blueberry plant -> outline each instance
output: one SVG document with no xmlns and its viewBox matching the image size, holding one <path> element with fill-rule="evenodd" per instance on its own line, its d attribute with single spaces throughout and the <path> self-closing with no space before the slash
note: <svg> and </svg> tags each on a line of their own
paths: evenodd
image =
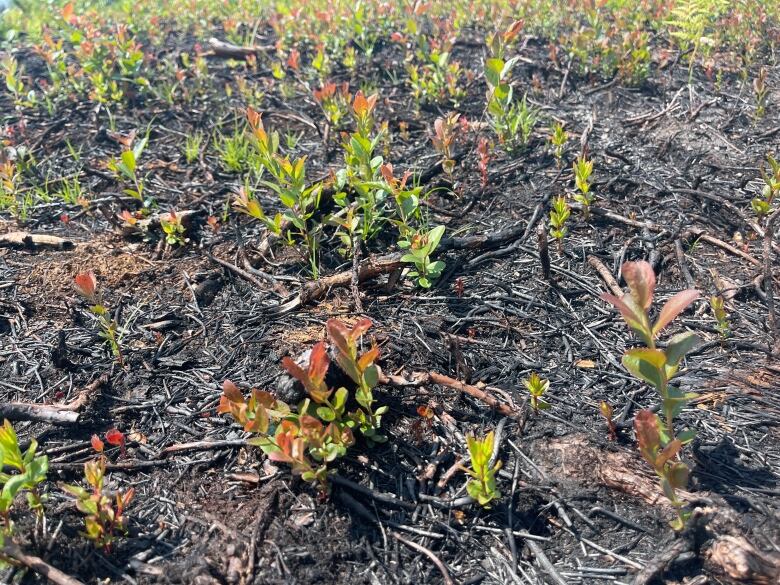
<svg viewBox="0 0 780 585">
<path fill-rule="evenodd" d="M 659 476 L 664 493 L 676 508 L 678 515 L 672 526 L 677 530 L 682 529 L 688 516 L 676 494 L 676 490 L 684 488 L 687 482 L 687 468 L 684 463 L 675 459 L 682 447 L 694 438 L 695 433 L 691 428 L 678 433 L 675 428 L 675 420 L 686 404 L 697 396 L 693 393 L 685 393 L 671 383 L 684 358 L 699 342 L 699 338 L 692 332 L 682 332 L 671 337 L 663 349 L 657 346 L 657 337 L 675 318 L 700 296 L 699 291 L 692 289 L 681 291 L 668 300 L 661 309 L 654 323 L 650 319 L 649 311 L 651 307 L 656 283 L 655 275 L 650 264 L 644 261 L 625 262 L 621 270 L 631 292 L 621 298 L 605 293 L 600 297 L 615 306 L 628 326 L 638 335 L 644 346 L 627 350 L 622 359 L 623 365 L 631 374 L 655 388 L 661 399 L 660 409 L 663 414 L 663 418 L 649 411 L 640 411 L 635 418 L 635 426 L 641 454 L 651 465 Z"/>
<path fill-rule="evenodd" d="M 272 461 L 288 464 L 294 474 L 309 482 L 316 482 L 322 490 L 327 490 L 329 465 L 344 455 L 355 442 L 355 431 L 370 445 L 388 440 L 380 431 L 382 417 L 388 409 L 385 405 L 377 407 L 373 392 L 379 381 L 379 369 L 375 362 L 380 352 L 375 345 L 362 353 L 359 349 L 360 338 L 371 326 L 371 320 L 362 319 L 350 327 L 335 319 L 330 319 L 327 324 L 329 343 L 319 342 L 312 349 L 307 368 L 302 367 L 290 358 L 285 358 L 281 364 L 304 388 L 307 396 L 296 406 L 291 406 L 276 398 L 269 392 L 253 389 L 247 399 L 237 386 L 228 380 L 224 382 L 218 413 L 229 413 L 248 432 L 255 434 L 250 443 L 260 447 Z M 328 344 L 335 355 L 336 363 L 349 379 L 354 388 L 351 392 L 345 387 L 329 388 L 325 380 L 332 363 L 328 355 Z M 352 410 L 346 408 L 351 395 L 358 406 Z"/>
</svg>

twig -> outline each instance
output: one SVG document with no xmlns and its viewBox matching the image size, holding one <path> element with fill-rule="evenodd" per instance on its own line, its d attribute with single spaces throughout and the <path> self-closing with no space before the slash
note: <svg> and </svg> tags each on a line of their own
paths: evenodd
<svg viewBox="0 0 780 585">
<path fill-rule="evenodd" d="M 551 266 L 548 245 L 547 232 L 544 224 L 540 224 L 537 229 L 537 241 L 539 253 L 539 257 L 542 269 L 543 278 L 547 281 L 551 283 L 553 282 L 551 278 Z"/>
<path fill-rule="evenodd" d="M 414 542 L 405 539 L 395 532 L 389 533 L 398 541 L 415 550 L 425 555 L 431 560 L 441 573 L 444 581 L 445 585 L 455 585 L 450 575 L 448 570 L 442 561 L 430 550 Z"/>
<path fill-rule="evenodd" d="M 780 327 L 778 326 L 774 303 L 774 288 L 772 270 L 772 242 L 775 229 L 775 225 L 780 215 L 780 210 L 776 210 L 769 218 L 765 232 L 763 243 L 763 262 L 764 290 L 766 297 L 766 301 L 768 312 L 768 322 L 770 331 L 774 342 L 773 353 L 776 353 L 780 348 Z"/>
<path fill-rule="evenodd" d="M 186 451 L 200 451 L 236 447 L 242 447 L 247 445 L 246 439 L 236 439 L 234 440 L 204 441 L 198 441 L 186 443 L 175 444 L 167 447 L 161 451 L 159 457 L 162 458 L 172 453 L 176 453 Z"/>
<path fill-rule="evenodd" d="M 522 420 L 522 413 L 507 405 L 502 403 L 498 400 L 481 389 L 477 387 L 435 372 L 429 372 L 425 374 L 430 382 L 455 389 L 465 393 L 481 401 L 506 416 L 518 420 Z"/>
<path fill-rule="evenodd" d="M 595 256 L 589 255 L 587 259 L 588 264 L 595 269 L 612 293 L 619 298 L 623 296 L 623 291 L 616 280 L 612 275 L 608 268 L 604 265 L 602 261 Z"/>
<path fill-rule="evenodd" d="M 50 565 L 37 556 L 29 555 L 25 553 L 14 543 L 7 542 L 5 546 L 1 549 L 3 555 L 18 562 L 57 585 L 84 585 L 82 582 L 70 576 L 56 568 Z"/>
<path fill-rule="evenodd" d="M 358 314 L 363 313 L 363 308 L 360 296 L 359 286 L 360 278 L 359 280 L 361 249 L 361 240 L 359 237 L 355 237 L 353 243 L 353 262 L 351 280 L 350 286 L 355 306 L 355 310 Z"/>
<path fill-rule="evenodd" d="M 12 421 L 39 421 L 62 425 L 74 424 L 78 422 L 79 416 L 78 412 L 63 409 L 55 406 L 47 405 L 23 403 L 2 403 L 0 406 L 0 418 L 5 418 Z"/>
<path fill-rule="evenodd" d="M 538 545 L 534 540 L 526 540 L 525 543 L 528 548 L 536 558 L 542 568 L 550 577 L 553 581 L 559 585 L 568 585 L 567 582 L 560 574 L 546 555 L 540 545 Z"/>
</svg>

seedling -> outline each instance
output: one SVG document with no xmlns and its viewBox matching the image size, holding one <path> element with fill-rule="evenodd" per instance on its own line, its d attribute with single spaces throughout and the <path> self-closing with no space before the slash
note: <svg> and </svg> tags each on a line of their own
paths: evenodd
<svg viewBox="0 0 780 585">
<path fill-rule="evenodd" d="M 434 123 L 434 128 L 435 134 L 432 139 L 434 148 L 442 157 L 442 168 L 446 175 L 452 175 L 456 161 L 452 159 L 452 149 L 459 127 L 458 121 L 461 115 L 456 113 L 451 113 L 444 117 L 437 118 Z"/>
<path fill-rule="evenodd" d="M 125 511 L 134 496 L 134 487 L 122 492 L 116 491 L 112 498 L 104 493 L 104 487 L 106 467 L 106 459 L 103 453 L 104 443 L 94 434 L 91 441 L 92 446 L 99 454 L 98 458 L 84 464 L 84 480 L 91 489 L 86 489 L 78 485 L 63 484 L 61 489 L 76 497 L 76 507 L 84 516 L 85 530 L 82 534 L 100 548 L 109 553 L 119 534 L 127 534 L 127 519 L 125 515 Z M 106 438 L 111 442 L 111 437 L 107 433 Z"/>
<path fill-rule="evenodd" d="M 186 237 L 186 230 L 182 222 L 182 217 L 172 210 L 167 214 L 160 216 L 160 224 L 165 236 L 166 243 L 170 245 L 177 245 L 184 246 L 190 239 Z"/>
<path fill-rule="evenodd" d="M 569 205 L 564 196 L 559 196 L 553 199 L 552 206 L 550 213 L 550 235 L 557 240 L 559 252 L 562 252 L 563 246 L 563 240 L 568 230 L 566 226 L 566 222 L 570 216 L 571 211 Z"/>
<path fill-rule="evenodd" d="M 471 477 L 467 485 L 467 493 L 482 506 L 488 508 L 491 501 L 500 498 L 501 494 L 496 485 L 495 475 L 502 465 L 498 460 L 491 468 L 490 461 L 493 453 L 495 436 L 492 431 L 480 439 L 473 435 L 468 435 L 466 439 L 470 457 L 470 468 L 463 467 L 464 471 Z"/>
<path fill-rule="evenodd" d="M 476 149 L 478 158 L 477 165 L 480 172 L 481 186 L 483 189 L 487 186 L 489 177 L 488 174 L 488 165 L 490 158 L 490 149 L 488 141 L 486 138 L 481 138 Z"/>
<path fill-rule="evenodd" d="M 549 403 L 545 402 L 542 397 L 548 389 L 550 384 L 549 380 L 543 380 L 536 372 L 532 372 L 528 379 L 524 380 L 523 382 L 530 395 L 530 401 L 531 407 L 536 414 L 541 410 L 545 410 L 550 408 Z"/>
<path fill-rule="evenodd" d="M 417 233 L 398 242 L 399 247 L 408 251 L 401 258 L 402 262 L 413 264 L 416 268 L 408 273 L 409 278 L 417 278 L 417 284 L 423 288 L 430 288 L 433 281 L 439 277 L 445 267 L 445 263 L 439 260 L 431 261 L 430 256 L 436 250 L 445 231 L 445 226 L 438 226 L 425 233 Z"/>
<path fill-rule="evenodd" d="M 691 332 L 680 333 L 670 338 L 664 351 L 656 347 L 656 336 L 684 310 L 699 297 L 699 290 L 687 289 L 676 294 L 663 306 L 655 323 L 651 323 L 649 316 L 656 282 L 655 275 L 649 262 L 625 262 L 622 268 L 623 276 L 630 288 L 630 293 L 620 298 L 605 293 L 600 297 L 615 306 L 627 324 L 642 340 L 646 346 L 630 349 L 623 356 L 623 365 L 630 373 L 654 387 L 659 392 L 664 420 L 663 426 L 654 414 L 648 413 L 653 419 L 636 420 L 638 438 L 643 456 L 651 464 L 662 479 L 663 490 L 678 510 L 678 521 L 672 525 L 679 530 L 685 522 L 685 517 L 680 511 L 673 489 L 681 484 L 682 467 L 676 464 L 667 469 L 666 462 L 676 455 L 682 446 L 694 438 L 695 432 L 691 429 L 675 434 L 674 419 L 686 404 L 697 396 L 693 393 L 684 393 L 669 383 L 677 372 L 684 356 L 699 343 L 698 337 Z"/>
<path fill-rule="evenodd" d="M 664 493 L 676 510 L 677 518 L 669 523 L 675 531 L 679 531 L 683 529 L 687 520 L 690 516 L 690 512 L 684 509 L 684 503 L 677 496 L 677 489 L 683 489 L 688 485 L 689 469 L 683 462 L 675 460 L 684 443 L 679 439 L 664 442 L 661 422 L 657 416 L 648 410 L 641 410 L 635 415 L 634 424 L 640 452 L 643 458 L 651 465 L 658 476 Z"/>
<path fill-rule="evenodd" d="M 0 546 L 4 544 L 4 539 L 13 535 L 14 525 L 10 515 L 10 511 L 16 497 L 22 492 L 26 492 L 28 508 L 41 517 L 43 513 L 43 497 L 37 488 L 46 478 L 48 467 L 48 459 L 46 455 L 36 455 L 38 444 L 33 438 L 24 455 L 21 451 L 13 425 L 6 419 L 0 429 L 0 485 L 2 489 L 0 493 Z"/>
<path fill-rule="evenodd" d="M 560 167 L 562 159 L 563 151 L 565 144 L 568 139 L 568 134 L 564 129 L 563 124 L 556 122 L 553 128 L 553 130 L 549 138 L 550 142 L 553 147 L 553 153 L 555 157 L 557 166 Z"/>
<path fill-rule="evenodd" d="M 612 406 L 607 402 L 602 400 L 599 406 L 599 410 L 601 414 L 604 418 L 607 424 L 609 435 L 610 440 L 617 440 L 617 429 L 613 419 L 614 411 Z"/>
<path fill-rule="evenodd" d="M 586 220 L 590 217 L 590 208 L 595 199 L 590 187 L 590 179 L 593 169 L 593 161 L 588 159 L 581 155 L 573 164 L 573 169 L 575 180 L 575 184 L 578 192 L 574 194 L 574 199 L 583 206 L 583 214 Z"/>
<path fill-rule="evenodd" d="M 726 339 L 730 334 L 730 329 L 728 320 L 728 316 L 725 309 L 723 296 L 718 295 L 714 295 L 710 297 L 710 307 L 716 322 L 716 327 L 723 339 Z"/>
<path fill-rule="evenodd" d="M 769 172 L 762 168 L 761 173 L 764 184 L 760 197 L 756 197 L 751 200 L 751 207 L 759 218 L 766 216 L 771 212 L 774 200 L 778 193 L 780 193 L 780 163 L 771 155 L 767 155 L 767 162 L 769 166 Z"/>
<path fill-rule="evenodd" d="M 186 162 L 190 164 L 198 160 L 200 156 L 201 148 L 204 137 L 202 133 L 198 132 L 192 134 L 188 134 L 185 139 L 185 144 L 183 150 Z"/>
<path fill-rule="evenodd" d="M 766 83 L 767 77 L 767 71 L 765 67 L 761 67 L 757 76 L 753 81 L 753 86 L 756 104 L 754 116 L 757 121 L 765 116 L 768 93 L 768 88 Z"/>
<path fill-rule="evenodd" d="M 124 150 L 119 159 L 114 158 L 109 161 L 108 167 L 116 176 L 118 180 L 131 184 L 123 190 L 124 193 L 143 203 L 144 207 L 149 206 L 144 196 L 144 178 L 139 175 L 138 169 L 138 165 L 144 150 L 148 143 L 149 133 L 132 147 Z"/>
<path fill-rule="evenodd" d="M 343 120 L 349 117 L 350 102 L 349 83 L 345 82 L 338 86 L 333 82 L 328 82 L 322 86 L 320 90 L 314 90 L 313 95 L 314 99 L 319 103 L 328 121 L 333 128 L 340 128 Z"/>
<path fill-rule="evenodd" d="M 100 330 L 100 335 L 109 346 L 113 354 L 121 365 L 123 365 L 123 357 L 119 342 L 118 325 L 115 319 L 111 317 L 108 309 L 103 305 L 102 296 L 97 290 L 97 279 L 92 271 L 85 273 L 81 273 L 76 276 L 74 280 L 74 286 L 76 290 L 90 305 L 89 310 L 97 319 Z"/>
</svg>

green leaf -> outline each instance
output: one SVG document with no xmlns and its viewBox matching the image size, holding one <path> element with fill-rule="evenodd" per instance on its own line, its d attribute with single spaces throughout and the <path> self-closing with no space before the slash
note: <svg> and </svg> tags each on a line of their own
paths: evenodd
<svg viewBox="0 0 780 585">
<path fill-rule="evenodd" d="M 676 335 L 671 338 L 665 351 L 667 363 L 673 366 L 677 366 L 684 356 L 700 343 L 700 338 L 695 334 L 691 332 L 685 332 Z"/>
<path fill-rule="evenodd" d="M 136 159 L 134 154 L 132 150 L 127 150 L 122 152 L 121 157 L 122 163 L 126 169 L 128 175 L 134 175 L 136 168 Z"/>
<path fill-rule="evenodd" d="M 326 422 L 332 422 L 336 417 L 335 412 L 330 408 L 326 406 L 319 406 L 316 410 L 318 417 L 322 420 Z"/>
<path fill-rule="evenodd" d="M 634 348 L 626 352 L 622 360 L 623 366 L 636 377 L 647 382 L 657 388 L 661 388 L 665 382 L 665 376 L 664 369 L 666 358 L 663 352 L 657 349 L 639 348 Z"/>
</svg>

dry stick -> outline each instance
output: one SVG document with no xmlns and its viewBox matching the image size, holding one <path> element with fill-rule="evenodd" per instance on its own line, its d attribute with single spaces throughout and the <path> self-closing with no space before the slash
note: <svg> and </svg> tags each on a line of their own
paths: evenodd
<svg viewBox="0 0 780 585">
<path fill-rule="evenodd" d="M 559 585 L 568 585 L 567 582 L 560 574 L 546 555 L 541 547 L 535 541 L 528 539 L 524 542 L 528 548 L 536 558 L 544 571 L 548 574 L 553 581 Z"/>
<path fill-rule="evenodd" d="M 165 448 L 160 453 L 159 457 L 162 458 L 172 453 L 176 453 L 186 451 L 200 451 L 233 447 L 242 447 L 248 444 L 245 439 L 236 439 L 234 440 L 202 441 L 175 444 Z"/>
<path fill-rule="evenodd" d="M 82 582 L 70 576 L 56 568 L 50 565 L 37 556 L 29 555 L 25 553 L 14 543 L 7 543 L 0 551 L 1 554 L 16 561 L 49 580 L 57 585 L 84 585 Z"/>
<path fill-rule="evenodd" d="M 587 259 L 588 264 L 595 269 L 612 293 L 614 295 L 618 297 L 622 297 L 624 293 L 618 283 L 612 275 L 608 268 L 604 265 L 602 261 L 595 256 L 589 255 Z"/>
<path fill-rule="evenodd" d="M 430 382 L 449 387 L 465 393 L 485 403 L 507 417 L 519 420 L 521 419 L 521 413 L 510 407 L 500 402 L 495 398 L 477 387 L 435 372 L 429 372 L 425 374 Z"/>
<path fill-rule="evenodd" d="M 262 52 L 275 50 L 273 46 L 239 46 L 228 42 L 222 41 L 214 37 L 208 39 L 208 44 L 212 52 L 212 56 L 233 59 L 245 59 L 250 56 L 255 56 Z"/>
<path fill-rule="evenodd" d="M 39 248 L 46 248 L 60 250 L 72 250 L 75 246 L 73 242 L 59 237 L 45 234 L 33 234 L 21 231 L 16 231 L 0 235 L 0 248 L 7 247 L 18 249 L 28 249 L 33 250 Z"/>
<path fill-rule="evenodd" d="M 13 421 L 40 421 L 60 425 L 76 424 L 78 421 L 80 413 L 48 405 L 19 403 L 2 403 L 0 406 L 0 418 L 4 418 Z"/>
<path fill-rule="evenodd" d="M 360 280 L 359 278 L 361 251 L 361 241 L 359 237 L 356 237 L 353 241 L 353 261 L 351 281 L 351 290 L 354 301 L 356 314 L 363 313 L 363 308 L 360 296 L 359 285 Z"/>
<path fill-rule="evenodd" d="M 445 584 L 448 585 L 454 585 L 454 582 L 451 577 L 448 570 L 442 561 L 430 550 L 414 542 L 405 539 L 395 532 L 389 533 L 398 541 L 415 550 L 427 556 L 435 565 L 441 573 Z"/>
<path fill-rule="evenodd" d="M 770 217 L 768 221 L 763 242 L 763 263 L 764 289 L 768 311 L 768 316 L 769 328 L 772 335 L 774 344 L 773 353 L 776 353 L 780 348 L 780 327 L 778 326 L 774 303 L 774 288 L 772 270 L 772 241 L 775 229 L 775 225 L 780 215 L 780 210 L 776 210 Z"/>
<path fill-rule="evenodd" d="M 675 240 L 675 251 L 678 263 L 688 288 L 691 289 L 695 288 L 695 282 L 689 270 L 682 245 L 682 242 L 679 238 Z"/>
<path fill-rule="evenodd" d="M 540 224 L 537 229 L 537 241 L 539 253 L 539 257 L 542 269 L 542 273 L 545 280 L 551 283 L 553 282 L 551 276 L 551 266 L 548 245 L 547 232 L 544 224 Z"/>
<path fill-rule="evenodd" d="M 253 275 L 237 266 L 215 256 L 208 252 L 207 256 L 214 262 L 233 272 L 246 280 L 261 290 L 265 288 L 261 282 Z"/>
</svg>

